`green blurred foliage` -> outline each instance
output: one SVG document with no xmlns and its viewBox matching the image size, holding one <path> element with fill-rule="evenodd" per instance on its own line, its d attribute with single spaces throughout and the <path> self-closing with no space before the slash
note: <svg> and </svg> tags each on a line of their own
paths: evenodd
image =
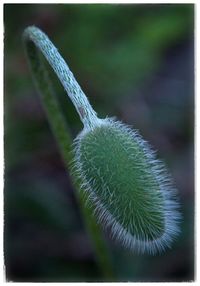
<svg viewBox="0 0 200 286">
<path fill-rule="evenodd" d="M 22 31 L 29 25 L 37 25 L 47 33 L 67 62 L 100 117 L 116 115 L 120 119 L 135 127 L 159 152 L 159 156 L 165 160 L 179 189 L 183 211 L 182 234 L 170 251 L 155 257 L 136 255 L 114 243 L 105 235 L 110 249 L 116 274 L 116 281 L 180 281 L 193 279 L 194 264 L 193 227 L 194 218 L 193 211 L 193 121 L 194 68 L 193 66 L 194 6 L 189 4 L 113 5 L 32 4 L 4 4 L 5 46 L 4 50 L 5 76 L 5 114 L 4 118 L 5 134 L 5 226 L 4 239 L 7 279 L 15 281 L 102 281 L 103 278 L 96 264 L 91 242 L 84 228 L 77 204 L 74 197 L 69 176 L 65 170 L 60 155 L 32 81 L 26 60 L 21 39 Z M 54 74 L 50 71 L 51 79 L 74 138 L 82 127 L 74 108 Z"/>
</svg>

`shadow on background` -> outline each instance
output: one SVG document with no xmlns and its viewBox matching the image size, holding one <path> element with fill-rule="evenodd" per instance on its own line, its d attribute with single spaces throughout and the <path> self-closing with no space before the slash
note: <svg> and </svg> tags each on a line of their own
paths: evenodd
<svg viewBox="0 0 200 286">
<path fill-rule="evenodd" d="M 165 160 L 175 181 L 180 194 L 183 214 L 182 231 L 181 235 L 173 245 L 172 249 L 158 256 L 136 255 L 113 242 L 105 235 L 110 251 L 117 281 L 188 281 L 194 279 L 194 173 L 193 134 L 194 124 L 193 120 L 194 100 L 194 10 L 194 5 L 154 5 L 74 5 L 4 4 L 5 46 L 4 50 L 5 68 L 5 114 L 4 118 L 5 134 L 5 185 L 4 194 L 5 218 L 4 243 L 6 274 L 7 280 L 18 281 L 100 281 L 104 280 L 97 266 L 91 242 L 84 227 L 74 195 L 69 176 L 65 169 L 57 146 L 48 124 L 37 93 L 34 87 L 27 64 L 21 38 L 24 27 L 35 24 L 47 33 L 66 60 L 100 117 L 115 116 L 137 129 L 158 150 L 158 155 Z M 82 127 L 74 108 L 65 94 L 55 75 L 51 72 L 56 91 L 74 138 Z"/>
</svg>

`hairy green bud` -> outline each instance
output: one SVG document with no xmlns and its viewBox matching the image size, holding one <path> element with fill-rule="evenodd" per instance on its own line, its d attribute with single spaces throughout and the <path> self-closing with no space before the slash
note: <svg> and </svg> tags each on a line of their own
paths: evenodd
<svg viewBox="0 0 200 286">
<path fill-rule="evenodd" d="M 87 193 L 88 201 L 95 206 L 94 211 L 99 221 L 104 227 L 109 228 L 112 237 L 122 242 L 123 245 L 139 252 L 146 252 L 153 254 L 170 246 L 173 239 L 179 232 L 179 222 L 180 218 L 179 207 L 176 197 L 176 192 L 167 173 L 166 169 L 163 163 L 156 159 L 154 153 L 149 146 L 136 131 L 131 129 L 126 125 L 112 119 L 105 119 L 93 129 L 88 131 L 83 130 L 75 141 L 75 162 L 74 166 L 81 180 L 83 189 Z"/>
</svg>

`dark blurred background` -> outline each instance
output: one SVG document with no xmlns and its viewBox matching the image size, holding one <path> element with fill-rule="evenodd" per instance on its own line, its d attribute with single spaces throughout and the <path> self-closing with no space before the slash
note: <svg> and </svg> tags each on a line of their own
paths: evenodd
<svg viewBox="0 0 200 286">
<path fill-rule="evenodd" d="M 113 263 L 116 281 L 189 281 L 194 279 L 194 129 L 194 6 L 189 4 L 112 5 L 32 4 L 4 4 L 4 15 L 5 43 L 4 50 L 5 78 L 4 115 L 5 137 L 5 162 L 4 217 L 5 221 L 4 236 L 4 244 L 6 276 L 9 281 L 96 281 L 104 280 L 97 264 L 91 242 L 84 226 L 74 194 L 69 176 L 66 171 L 56 143 L 47 121 L 41 102 L 33 84 L 26 60 L 21 38 L 24 27 L 35 24 L 47 33 L 69 65 L 100 117 L 115 116 L 137 129 L 158 151 L 158 155 L 165 161 L 175 181 L 180 194 L 183 216 L 182 233 L 171 249 L 160 255 L 154 257 L 134 254 L 106 238 Z M 56 92 L 74 138 L 80 130 L 82 126 L 73 106 L 65 94 L 55 75 L 51 72 Z"/>
</svg>

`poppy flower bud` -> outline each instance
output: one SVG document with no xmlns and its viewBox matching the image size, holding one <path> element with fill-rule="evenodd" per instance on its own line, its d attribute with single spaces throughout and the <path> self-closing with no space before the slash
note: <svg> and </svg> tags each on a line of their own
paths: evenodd
<svg viewBox="0 0 200 286">
<path fill-rule="evenodd" d="M 75 141 L 75 156 L 74 167 L 82 183 L 82 188 L 87 194 L 90 204 L 94 205 L 94 211 L 99 221 L 105 228 L 109 228 L 112 237 L 120 242 L 127 247 L 140 252 L 154 254 L 158 251 L 161 251 L 170 246 L 171 242 L 177 235 L 179 231 L 179 223 L 180 219 L 179 204 L 176 197 L 176 191 L 174 187 L 163 163 L 156 159 L 155 154 L 148 145 L 136 131 L 121 123 L 112 119 L 103 119 L 92 129 L 87 131 L 84 129 L 79 135 Z"/>
</svg>

